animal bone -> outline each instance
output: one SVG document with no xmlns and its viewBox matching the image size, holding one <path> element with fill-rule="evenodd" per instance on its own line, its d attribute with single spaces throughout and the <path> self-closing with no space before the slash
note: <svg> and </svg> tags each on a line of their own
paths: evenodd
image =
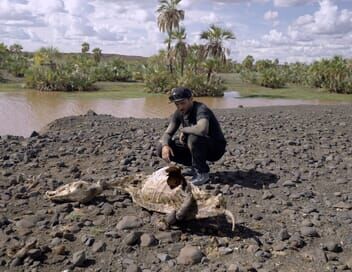
<svg viewBox="0 0 352 272">
<path fill-rule="evenodd" d="M 165 167 L 148 176 L 142 176 L 134 178 L 140 181 L 137 185 L 131 185 L 131 178 L 125 178 L 125 185 L 119 186 L 129 193 L 135 203 L 144 208 L 153 211 L 168 214 L 176 210 L 177 211 L 181 208 L 184 198 L 183 186 L 174 186 L 173 184 L 177 183 L 181 185 L 183 181 L 185 181 L 184 177 L 180 174 L 178 182 L 173 179 L 177 179 L 177 175 L 170 175 L 170 167 Z M 215 216 L 224 215 L 230 219 L 232 224 L 232 231 L 235 227 L 235 220 L 234 215 L 230 211 L 226 209 L 226 203 L 224 197 L 220 194 L 214 196 L 209 193 L 202 190 L 190 183 L 186 184 L 190 187 L 195 204 L 187 214 L 184 219 L 186 220 L 206 218 Z"/>
<path fill-rule="evenodd" d="M 103 183 L 100 182 L 96 183 L 90 183 L 85 181 L 79 180 L 62 186 L 53 191 L 47 191 L 45 195 L 50 200 L 58 202 L 75 202 L 86 203 L 90 201 L 94 198 L 102 193 L 105 188 Z"/>
</svg>

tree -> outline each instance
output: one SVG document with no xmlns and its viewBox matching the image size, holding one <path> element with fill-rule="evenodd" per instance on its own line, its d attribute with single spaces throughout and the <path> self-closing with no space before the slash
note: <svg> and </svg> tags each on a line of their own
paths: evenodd
<svg viewBox="0 0 352 272">
<path fill-rule="evenodd" d="M 159 14 L 157 19 L 157 23 L 160 31 L 162 32 L 166 32 L 168 36 L 167 43 L 167 50 L 169 53 L 171 49 L 172 33 L 174 30 L 179 29 L 180 22 L 185 19 L 184 18 L 184 11 L 177 8 L 178 4 L 182 1 L 180 0 L 160 0 L 160 5 L 157 10 Z M 172 62 L 170 58 L 169 63 L 170 72 L 173 73 Z"/>
<path fill-rule="evenodd" d="M 226 63 L 226 56 L 230 53 L 229 49 L 225 48 L 224 43 L 226 41 L 233 39 L 235 39 L 235 36 L 233 32 L 228 30 L 222 29 L 222 28 L 215 25 L 211 25 L 208 30 L 205 31 L 201 33 L 200 38 L 207 41 L 206 46 L 206 52 L 208 57 L 216 59 L 224 63 Z"/>
<path fill-rule="evenodd" d="M 244 68 L 251 71 L 252 69 L 253 71 L 254 65 L 254 60 L 253 56 L 249 55 L 243 60 L 242 64 L 243 68 Z"/>
<path fill-rule="evenodd" d="M 183 77 L 185 58 L 186 60 L 187 54 L 187 45 L 185 41 L 186 39 L 186 32 L 184 27 L 181 27 L 179 30 L 172 32 L 172 39 L 176 42 L 174 47 L 175 49 L 175 54 L 176 58 L 179 58 L 180 64 L 181 77 L 182 75 Z"/>
<path fill-rule="evenodd" d="M 206 56 L 206 52 L 205 47 L 204 45 L 194 44 L 188 46 L 188 50 L 187 59 L 186 58 L 187 63 L 190 67 L 190 68 L 194 73 L 198 73 L 199 68 L 201 63 L 205 60 Z"/>
<path fill-rule="evenodd" d="M 16 54 L 20 54 L 22 52 L 23 48 L 20 44 L 14 43 L 16 44 L 14 44 L 9 47 L 9 51 L 12 53 Z"/>
<path fill-rule="evenodd" d="M 205 51 L 208 58 L 216 60 L 208 67 L 208 74 L 207 76 L 208 82 L 215 67 L 215 63 L 220 62 L 224 64 L 226 63 L 226 56 L 230 53 L 229 49 L 225 48 L 224 42 L 235 38 L 234 32 L 227 30 L 223 29 L 215 25 L 211 25 L 208 30 L 201 33 L 200 38 L 207 41 L 205 47 Z"/>
<path fill-rule="evenodd" d="M 99 48 L 95 48 L 91 51 L 93 52 L 93 57 L 96 63 L 99 63 L 101 59 L 102 54 L 102 50 Z"/>
<path fill-rule="evenodd" d="M 88 53 L 90 48 L 90 47 L 89 43 L 85 42 L 81 44 L 81 52 L 84 54 Z"/>
</svg>

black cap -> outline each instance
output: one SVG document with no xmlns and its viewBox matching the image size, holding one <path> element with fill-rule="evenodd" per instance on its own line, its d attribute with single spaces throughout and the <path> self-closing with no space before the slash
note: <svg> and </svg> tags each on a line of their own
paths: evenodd
<svg viewBox="0 0 352 272">
<path fill-rule="evenodd" d="M 192 97 L 192 91 L 190 89 L 183 87 L 176 87 L 178 88 L 173 88 L 171 91 L 171 96 L 170 94 L 169 99 L 171 102 L 175 102 L 190 98 Z"/>
</svg>

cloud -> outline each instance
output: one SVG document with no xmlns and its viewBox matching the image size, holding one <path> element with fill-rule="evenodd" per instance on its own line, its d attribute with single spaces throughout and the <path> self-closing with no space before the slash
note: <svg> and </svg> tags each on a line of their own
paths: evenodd
<svg viewBox="0 0 352 272">
<path fill-rule="evenodd" d="M 338 6 L 334 5 L 332 1 L 328 0 L 323 0 L 319 3 L 320 7 L 319 10 L 312 15 L 308 14 L 301 16 L 290 26 L 290 31 L 304 31 L 305 33 L 321 35 L 330 35 L 351 33 L 352 29 L 352 11 L 346 10 L 339 10 Z"/>
<path fill-rule="evenodd" d="M 278 13 L 279 12 L 270 10 L 268 11 L 264 14 L 264 19 L 270 21 L 271 21 L 275 20 L 278 16 Z"/>
</svg>

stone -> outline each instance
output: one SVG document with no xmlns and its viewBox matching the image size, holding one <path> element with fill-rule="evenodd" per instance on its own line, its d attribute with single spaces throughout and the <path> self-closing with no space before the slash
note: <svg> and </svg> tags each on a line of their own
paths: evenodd
<svg viewBox="0 0 352 272">
<path fill-rule="evenodd" d="M 278 239 L 281 241 L 287 240 L 291 237 L 290 236 L 286 228 L 284 228 L 280 230 L 278 234 Z"/>
<path fill-rule="evenodd" d="M 156 234 L 156 239 L 160 241 L 162 243 L 174 243 L 180 241 L 182 232 L 180 231 L 173 231 L 169 232 L 165 231 L 166 232 L 160 232 Z"/>
<path fill-rule="evenodd" d="M 71 261 L 73 266 L 77 266 L 79 267 L 83 266 L 86 260 L 86 252 L 84 250 L 80 250 L 82 251 L 75 252 L 72 257 L 72 261 Z"/>
<path fill-rule="evenodd" d="M 324 246 L 324 249 L 328 251 L 338 253 L 342 252 L 342 248 L 340 244 L 333 241 L 331 241 L 327 242 Z"/>
<path fill-rule="evenodd" d="M 106 243 L 100 240 L 95 242 L 94 243 L 92 247 L 92 251 L 95 253 L 100 252 L 102 252 L 106 250 Z"/>
<path fill-rule="evenodd" d="M 154 235 L 152 234 L 144 233 L 140 238 L 141 243 L 140 244 L 141 247 L 149 247 L 154 246 L 158 244 L 158 242 Z"/>
<path fill-rule="evenodd" d="M 125 244 L 131 246 L 139 243 L 140 242 L 140 238 L 142 234 L 143 233 L 139 232 L 134 231 L 126 235 L 123 241 Z"/>
<path fill-rule="evenodd" d="M 118 223 L 116 227 L 116 228 L 120 230 L 124 230 L 138 228 L 142 226 L 142 222 L 141 221 L 138 217 L 130 215 L 126 215 L 128 216 L 124 216 Z"/>
<path fill-rule="evenodd" d="M 139 267 L 135 264 L 129 264 L 127 268 L 126 267 L 126 272 L 142 272 L 141 268 Z"/>
<path fill-rule="evenodd" d="M 314 227 L 301 227 L 301 229 L 300 230 L 302 235 L 308 237 L 319 237 L 319 235 L 317 231 Z"/>
<path fill-rule="evenodd" d="M 203 257 L 203 254 L 198 247 L 190 246 L 191 245 L 187 245 L 183 248 L 182 248 L 177 258 L 177 260 L 178 264 L 187 265 L 191 265 L 195 264 L 200 263 Z"/>
<path fill-rule="evenodd" d="M 165 262 L 171 259 L 171 257 L 167 254 L 163 253 L 159 253 L 158 255 L 157 253 L 157 257 L 161 262 Z"/>
</svg>

